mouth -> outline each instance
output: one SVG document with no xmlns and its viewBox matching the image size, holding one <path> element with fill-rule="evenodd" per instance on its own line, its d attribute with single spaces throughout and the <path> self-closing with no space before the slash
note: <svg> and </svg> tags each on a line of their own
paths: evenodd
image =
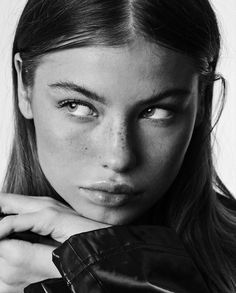
<svg viewBox="0 0 236 293">
<path fill-rule="evenodd" d="M 83 196 L 85 196 L 88 200 L 94 204 L 107 207 L 116 207 L 123 206 L 135 200 L 140 196 L 142 192 L 138 191 L 135 190 L 132 186 L 125 184 L 117 184 L 104 182 L 101 182 L 85 187 L 79 187 L 79 189 Z"/>
</svg>

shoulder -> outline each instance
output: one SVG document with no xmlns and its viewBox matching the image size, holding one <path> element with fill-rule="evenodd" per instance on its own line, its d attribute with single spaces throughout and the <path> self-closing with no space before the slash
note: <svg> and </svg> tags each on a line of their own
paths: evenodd
<svg viewBox="0 0 236 293">
<path fill-rule="evenodd" d="M 229 209 L 236 212 L 236 199 L 232 197 L 232 198 L 226 196 L 219 193 L 217 193 L 217 197 L 221 204 L 228 209 Z"/>
</svg>

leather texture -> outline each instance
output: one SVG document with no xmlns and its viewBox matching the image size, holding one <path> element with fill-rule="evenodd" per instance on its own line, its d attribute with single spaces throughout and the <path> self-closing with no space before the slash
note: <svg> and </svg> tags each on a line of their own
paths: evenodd
<svg viewBox="0 0 236 293">
<path fill-rule="evenodd" d="M 159 226 L 116 226 L 105 229 L 102 229 L 75 235 L 70 238 L 53 252 L 53 260 L 64 279 L 48 280 L 44 282 L 32 285 L 25 289 L 25 293 L 37 293 L 41 292 L 52 293 L 57 293 L 61 292 L 65 293 L 78 292 L 86 293 L 125 292 L 135 292 L 139 293 L 143 292 L 188 293 L 210 293 L 200 273 L 182 245 L 175 232 L 168 228 Z"/>
<path fill-rule="evenodd" d="M 71 293 L 71 291 L 64 280 L 62 278 L 60 279 L 49 279 L 42 282 L 32 284 L 26 288 L 25 288 L 24 292 L 27 293 Z"/>
</svg>

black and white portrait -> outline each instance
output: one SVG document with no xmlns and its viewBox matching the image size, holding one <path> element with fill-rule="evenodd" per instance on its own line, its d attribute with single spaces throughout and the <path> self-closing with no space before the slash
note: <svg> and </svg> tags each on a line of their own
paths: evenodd
<svg viewBox="0 0 236 293">
<path fill-rule="evenodd" d="M 91 293 L 132 293 L 166 292 L 171 293 L 236 293 L 236 176 L 236 0 L 95 0 L 1 0 L 0 7 L 0 264 L 0 293 Z"/>
</svg>

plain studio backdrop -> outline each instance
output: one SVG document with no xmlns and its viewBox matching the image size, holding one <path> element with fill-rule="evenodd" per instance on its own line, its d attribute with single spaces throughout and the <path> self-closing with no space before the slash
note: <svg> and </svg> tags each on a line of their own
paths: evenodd
<svg viewBox="0 0 236 293">
<path fill-rule="evenodd" d="M 236 196 L 236 177 L 235 173 L 236 169 L 236 0 L 211 0 L 217 14 L 223 40 L 223 45 L 221 55 L 221 59 L 218 70 L 226 79 L 228 87 L 226 105 L 219 123 L 214 132 L 216 139 L 214 146 L 214 158 L 218 173 L 231 192 Z M 12 112 L 12 96 L 11 73 L 11 48 L 17 21 L 27 0 L 0 0 L 0 60 L 1 64 L 0 69 L 0 189 L 2 184 L 7 164 L 8 157 L 12 136 L 13 121 Z M 215 87 L 215 101 L 220 93 L 219 85 Z M 217 102 L 215 102 L 215 107 L 217 110 Z"/>
</svg>

